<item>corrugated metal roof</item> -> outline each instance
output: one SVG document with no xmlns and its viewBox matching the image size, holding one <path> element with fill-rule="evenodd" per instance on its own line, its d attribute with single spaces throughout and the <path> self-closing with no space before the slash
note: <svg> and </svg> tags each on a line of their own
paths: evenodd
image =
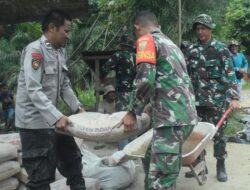
<svg viewBox="0 0 250 190">
<path fill-rule="evenodd" d="M 51 9 L 55 8 L 63 10 L 69 14 L 72 18 L 79 18 L 84 17 L 88 9 L 88 0 L 0 0 L 0 24 L 11 24 L 32 21 L 40 21 L 43 16 Z"/>
</svg>

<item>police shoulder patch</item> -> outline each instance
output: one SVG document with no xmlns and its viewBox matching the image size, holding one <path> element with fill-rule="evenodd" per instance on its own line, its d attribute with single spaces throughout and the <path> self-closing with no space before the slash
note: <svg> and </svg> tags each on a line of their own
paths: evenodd
<svg viewBox="0 0 250 190">
<path fill-rule="evenodd" d="M 138 39 L 136 43 L 137 50 L 136 51 L 136 64 L 138 64 L 143 62 L 152 64 L 156 64 L 156 49 L 153 37 L 151 34 L 146 34 Z"/>
<path fill-rule="evenodd" d="M 39 53 L 32 53 L 32 67 L 35 71 L 36 70 L 40 67 L 43 57 L 43 55 Z"/>
</svg>

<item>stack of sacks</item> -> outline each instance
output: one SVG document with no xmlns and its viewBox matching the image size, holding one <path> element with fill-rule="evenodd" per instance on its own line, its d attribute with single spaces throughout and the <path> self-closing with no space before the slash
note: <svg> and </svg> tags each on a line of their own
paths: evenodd
<svg viewBox="0 0 250 190">
<path fill-rule="evenodd" d="M 21 151 L 21 146 L 20 137 L 18 133 L 13 133 L 9 134 L 1 134 L 0 137 L 0 190 L 27 190 L 25 185 L 28 181 L 28 175 L 26 171 L 22 166 Z M 51 184 L 51 190 L 69 190 L 69 186 L 66 185 L 66 180 L 57 170 L 56 175 L 56 181 Z M 89 178 L 85 178 L 86 186 L 88 190 L 100 190 L 100 185 L 98 180 Z M 81 146 L 82 140 L 75 138 L 78 145 Z"/>
<path fill-rule="evenodd" d="M 20 165 L 17 160 L 18 154 L 17 148 L 13 145 L 9 144 L 0 143 L 0 189 L 3 190 L 14 190 L 18 188 L 19 182 L 17 178 L 17 175 L 20 171 Z"/>
<path fill-rule="evenodd" d="M 0 137 L 0 143 L 11 144 L 15 146 L 16 146 L 17 150 L 20 151 L 21 151 L 21 144 L 20 137 L 18 133 L 11 133 L 9 134 L 1 134 Z"/>
<path fill-rule="evenodd" d="M 28 176 L 26 170 L 22 167 L 21 150 L 21 144 L 20 137 L 18 133 L 11 133 L 9 134 L 1 134 L 0 137 L 0 143 L 9 144 L 15 146 L 18 151 L 17 153 L 17 157 L 16 159 L 19 165 L 19 169 L 20 168 L 18 172 L 19 172 L 16 176 L 17 180 L 18 178 L 19 185 L 18 190 L 25 190 L 25 184 L 26 184 L 28 180 Z"/>
</svg>

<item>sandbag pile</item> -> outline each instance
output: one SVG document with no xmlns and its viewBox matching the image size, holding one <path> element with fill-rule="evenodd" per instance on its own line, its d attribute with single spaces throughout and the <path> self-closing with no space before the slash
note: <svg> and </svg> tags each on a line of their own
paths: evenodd
<svg viewBox="0 0 250 190">
<path fill-rule="evenodd" d="M 18 133 L 12 133 L 10 134 L 1 134 L 0 137 L 0 190 L 26 190 L 26 186 L 25 185 L 28 181 L 28 175 L 26 171 L 22 166 L 21 151 L 21 146 L 20 137 Z M 69 186 L 66 185 L 66 179 L 62 176 L 60 175 L 58 171 L 57 170 L 56 176 L 56 180 L 55 182 L 51 184 L 51 189 L 54 190 L 69 190 Z M 100 186 L 98 180 L 89 178 L 85 178 L 86 186 L 88 190 L 99 190 Z"/>
<path fill-rule="evenodd" d="M 17 175 L 20 171 L 20 165 L 17 160 L 18 154 L 17 148 L 13 145 L 10 144 L 0 143 L 0 189 L 3 190 L 14 190 L 18 188 L 19 182 L 17 178 Z"/>
<path fill-rule="evenodd" d="M 20 137 L 18 133 L 12 133 L 8 134 L 1 134 L 0 137 L 0 143 L 3 144 L 5 145 L 3 146 L 10 146 L 13 148 L 12 153 L 13 155 L 11 160 L 13 161 L 9 162 L 8 163 L 8 168 L 11 168 L 12 166 L 13 173 L 15 170 L 15 179 L 11 178 L 11 180 L 7 180 L 4 185 L 6 186 L 3 189 L 10 189 L 26 190 L 25 184 L 28 182 L 28 175 L 26 171 L 22 166 L 21 151 L 21 144 Z M 15 158 L 14 155 L 14 151 L 15 153 Z M 2 190 L 2 189 L 1 185 L 0 188 Z M 8 186 L 10 187 L 7 188 L 7 185 Z M 0 153 L 1 155 L 1 151 Z"/>
</svg>

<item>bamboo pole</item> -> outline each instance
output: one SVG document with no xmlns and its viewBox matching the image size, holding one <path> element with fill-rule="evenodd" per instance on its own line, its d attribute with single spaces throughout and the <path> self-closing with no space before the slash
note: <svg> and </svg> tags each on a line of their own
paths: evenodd
<svg viewBox="0 0 250 190">
<path fill-rule="evenodd" d="M 181 45 L 182 37 L 182 30 L 181 26 L 182 22 L 181 23 L 182 17 L 182 12 L 181 14 L 182 7 L 181 3 L 182 4 L 181 0 L 178 0 L 178 45 L 180 46 Z"/>
</svg>

